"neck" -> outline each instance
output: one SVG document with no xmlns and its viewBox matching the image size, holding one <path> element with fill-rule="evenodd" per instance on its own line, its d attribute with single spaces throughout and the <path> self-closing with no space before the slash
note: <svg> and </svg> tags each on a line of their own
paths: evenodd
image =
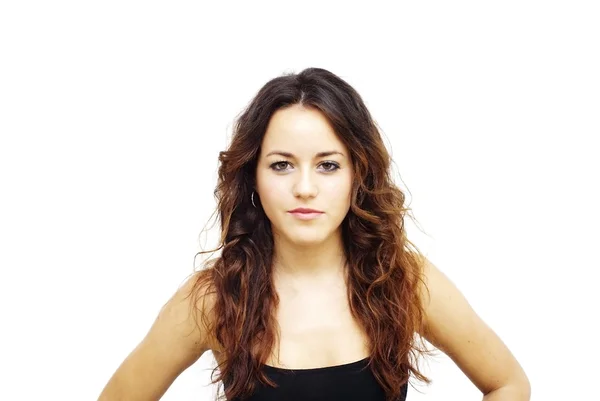
<svg viewBox="0 0 600 401">
<path fill-rule="evenodd" d="M 274 247 L 273 270 L 274 275 L 280 278 L 290 278 L 297 282 L 306 282 L 307 284 L 325 280 L 325 281 L 339 277 L 345 270 L 346 259 L 341 235 L 336 235 L 321 243 L 308 246 L 300 246 L 290 243 L 279 237 L 274 237 Z"/>
</svg>

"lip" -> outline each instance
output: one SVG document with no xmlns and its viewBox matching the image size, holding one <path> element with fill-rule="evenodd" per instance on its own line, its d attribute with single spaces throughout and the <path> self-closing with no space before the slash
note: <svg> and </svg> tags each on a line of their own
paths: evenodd
<svg viewBox="0 0 600 401">
<path fill-rule="evenodd" d="M 307 214 L 312 214 L 316 213 L 319 214 L 324 212 L 318 210 L 307 208 L 297 208 L 289 211 L 290 213 Z"/>
<path fill-rule="evenodd" d="M 308 212 L 310 213 L 302 212 L 290 212 L 291 215 L 300 220 L 310 220 L 315 219 L 319 217 L 324 213 L 320 212 Z"/>
<path fill-rule="evenodd" d="M 324 212 L 313 209 L 307 208 L 297 208 L 289 211 L 290 214 L 296 218 L 300 220 L 311 220 L 317 218 L 323 214 L 323 213 Z"/>
</svg>

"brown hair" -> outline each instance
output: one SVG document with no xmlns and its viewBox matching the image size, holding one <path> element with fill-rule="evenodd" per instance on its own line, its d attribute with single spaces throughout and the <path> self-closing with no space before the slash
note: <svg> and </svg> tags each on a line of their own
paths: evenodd
<svg viewBox="0 0 600 401">
<path fill-rule="evenodd" d="M 368 364 L 390 400 L 398 398 L 402 387 L 413 373 L 421 381 L 431 383 L 429 379 L 418 371 L 417 357 L 430 351 L 417 345 L 423 329 L 424 312 L 419 297 L 419 282 L 424 284 L 422 268 L 424 260 L 419 250 L 407 237 L 404 225 L 405 216 L 413 217 L 405 203 L 405 195 L 394 183 L 390 168 L 392 161 L 375 122 L 358 93 L 342 78 L 322 68 L 308 68 L 297 74 L 289 73 L 272 79 L 263 86 L 235 122 L 231 142 L 227 150 L 219 153 L 218 182 L 214 193 L 221 225 L 221 236 L 218 248 L 198 254 L 221 251 L 221 255 L 208 261 L 204 269 L 199 272 L 192 294 L 195 300 L 191 305 L 196 307 L 202 287 L 215 294 L 211 323 L 203 315 L 203 320 L 224 350 L 224 363 L 217 367 L 221 374 L 211 384 L 223 381 L 227 399 L 243 399 L 255 390 L 256 380 L 276 387 L 259 369 L 269 356 L 275 344 L 276 334 L 273 311 L 279 300 L 273 285 L 271 271 L 273 242 L 270 223 L 258 202 L 256 209 L 251 202 L 251 194 L 255 185 L 255 171 L 260 147 L 270 118 L 275 111 L 293 105 L 315 108 L 324 114 L 341 140 L 349 149 L 354 169 L 351 206 L 342 224 L 342 234 L 348 265 L 348 299 L 351 312 L 369 336 L 371 352 Z"/>
</svg>

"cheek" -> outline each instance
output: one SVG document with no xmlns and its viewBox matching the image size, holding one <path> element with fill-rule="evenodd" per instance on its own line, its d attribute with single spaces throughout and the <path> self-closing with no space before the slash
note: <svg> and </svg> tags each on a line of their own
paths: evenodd
<svg viewBox="0 0 600 401">
<path fill-rule="evenodd" d="M 261 196 L 261 201 L 263 202 L 265 209 L 275 206 L 282 203 L 284 199 L 285 192 L 285 185 L 277 180 L 268 180 L 261 183 L 259 189 Z"/>
<path fill-rule="evenodd" d="M 330 183 L 323 188 L 323 191 L 328 194 L 326 195 L 330 198 L 340 202 L 347 202 L 349 198 L 351 190 L 352 184 L 351 179 L 345 178 Z"/>
</svg>

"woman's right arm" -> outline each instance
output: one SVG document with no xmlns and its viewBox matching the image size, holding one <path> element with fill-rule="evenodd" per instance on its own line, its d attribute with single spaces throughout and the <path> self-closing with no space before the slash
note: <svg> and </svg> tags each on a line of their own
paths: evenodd
<svg viewBox="0 0 600 401">
<path fill-rule="evenodd" d="M 193 317 L 190 313 L 190 304 L 193 297 L 187 297 L 196 279 L 195 273 L 175 293 L 162 308 L 150 329 L 144 338 L 119 366 L 105 386 L 99 397 L 98 401 L 155 401 L 160 399 L 178 376 L 200 358 L 203 353 L 209 349 L 210 340 L 208 332 L 201 323 L 199 308 L 205 303 L 205 310 L 209 310 L 212 305 L 209 301 L 210 294 L 202 298 L 205 293 L 205 288 L 201 289 L 198 308 L 192 309 L 198 313 L 197 319 L 203 329 L 198 328 Z"/>
</svg>

